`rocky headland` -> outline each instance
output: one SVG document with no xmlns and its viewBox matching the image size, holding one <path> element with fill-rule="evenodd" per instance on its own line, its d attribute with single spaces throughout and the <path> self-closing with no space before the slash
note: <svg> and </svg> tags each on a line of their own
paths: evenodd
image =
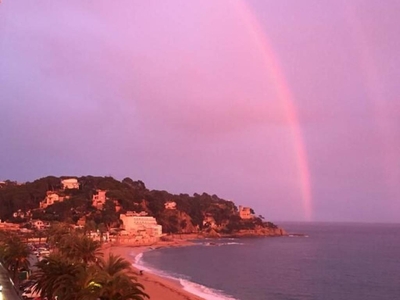
<svg viewBox="0 0 400 300">
<path fill-rule="evenodd" d="M 59 177 L 49 176 L 31 182 L 17 183 L 6 179 L 0 186 L 0 204 L 3 208 L 0 213 L 1 220 L 20 224 L 29 228 L 32 220 L 41 220 L 45 222 L 59 221 L 85 226 L 89 230 L 107 231 L 113 228 L 118 230 L 123 228 L 119 215 L 129 212 L 141 213 L 156 218 L 158 224 L 162 225 L 163 234 L 194 234 L 206 237 L 237 237 L 260 236 L 279 236 L 286 235 L 285 230 L 257 215 L 251 207 L 236 206 L 234 202 L 206 193 L 189 195 L 185 194 L 173 194 L 163 190 L 149 190 L 142 181 L 126 178 L 121 181 L 108 177 L 84 176 L 80 177 L 66 176 Z"/>
</svg>

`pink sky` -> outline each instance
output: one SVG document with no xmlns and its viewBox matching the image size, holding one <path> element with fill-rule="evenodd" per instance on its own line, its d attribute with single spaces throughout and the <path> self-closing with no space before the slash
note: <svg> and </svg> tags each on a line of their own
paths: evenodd
<svg viewBox="0 0 400 300">
<path fill-rule="evenodd" d="M 25 181 L 49 175 L 111 175 L 119 179 L 126 177 L 143 180 L 149 188 L 167 190 L 174 193 L 210 193 L 251 207 L 272 221 L 290 220 L 398 222 L 400 214 L 400 86 L 398 82 L 400 66 L 400 21 L 397 16 L 400 6 L 398 1 L 278 1 L 120 1 L 31 1 L 13 0 L 0 3 L 0 135 L 1 139 L 0 178 Z M 270 56 L 266 56 L 265 45 L 270 49 L 290 92 L 298 123 L 288 116 Z M 304 147 L 311 192 L 310 200 L 304 199 L 304 182 L 298 160 L 299 142 Z"/>
</svg>

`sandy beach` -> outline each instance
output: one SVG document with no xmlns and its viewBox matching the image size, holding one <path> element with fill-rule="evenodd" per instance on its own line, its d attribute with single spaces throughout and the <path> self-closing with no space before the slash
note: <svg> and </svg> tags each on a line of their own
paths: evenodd
<svg viewBox="0 0 400 300">
<path fill-rule="evenodd" d="M 139 269 L 134 268 L 138 275 L 138 282 L 144 285 L 145 291 L 150 297 L 151 300 L 205 300 L 184 290 L 182 286 L 178 282 L 146 272 L 142 275 L 139 275 Z M 133 259 L 132 255 L 135 256 L 148 250 L 149 246 L 142 246 L 124 245 L 112 245 L 105 248 L 103 252 L 107 256 L 109 252 L 122 257 L 133 263 Z M 154 247 L 177 247 L 189 245 L 192 243 L 185 241 L 178 242 L 174 241 L 175 242 L 158 243 Z"/>
</svg>

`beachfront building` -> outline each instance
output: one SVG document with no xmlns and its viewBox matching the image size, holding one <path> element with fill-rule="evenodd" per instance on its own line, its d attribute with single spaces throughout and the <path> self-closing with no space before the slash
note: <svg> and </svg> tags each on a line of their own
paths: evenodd
<svg viewBox="0 0 400 300">
<path fill-rule="evenodd" d="M 176 202 L 172 201 L 168 201 L 164 204 L 165 208 L 166 209 L 176 209 Z"/>
<path fill-rule="evenodd" d="M 79 183 L 77 179 L 75 178 L 69 178 L 61 180 L 61 183 L 64 190 L 67 189 L 79 189 Z"/>
<path fill-rule="evenodd" d="M 106 197 L 106 190 L 96 190 L 96 193 L 93 194 L 92 199 L 92 206 L 96 207 L 98 209 L 102 209 L 105 203 L 107 198 Z"/>
<path fill-rule="evenodd" d="M 0 230 L 3 231 L 16 231 L 20 230 L 20 224 L 10 223 L 5 222 L 1 222 L 1 219 L 0 221 Z"/>
<path fill-rule="evenodd" d="M 123 223 L 124 230 L 126 230 L 129 234 L 142 237 L 142 238 L 151 237 L 160 237 L 162 234 L 162 226 L 158 224 L 154 217 L 148 216 L 146 212 L 137 213 L 128 211 L 126 214 L 121 214 L 120 219 Z"/>
<path fill-rule="evenodd" d="M 44 209 L 51 205 L 52 205 L 57 202 L 62 202 L 64 199 L 65 198 L 52 191 L 47 191 L 46 196 L 44 200 L 40 202 L 40 208 Z"/>
<path fill-rule="evenodd" d="M 49 223 L 48 222 L 44 222 L 41 220 L 32 220 L 31 222 L 32 226 L 39 230 L 41 230 L 47 227 L 49 227 Z"/>
<path fill-rule="evenodd" d="M 241 219 L 253 219 L 254 217 L 253 212 L 252 214 L 252 209 L 249 207 L 247 207 L 239 206 L 239 215 Z"/>
</svg>

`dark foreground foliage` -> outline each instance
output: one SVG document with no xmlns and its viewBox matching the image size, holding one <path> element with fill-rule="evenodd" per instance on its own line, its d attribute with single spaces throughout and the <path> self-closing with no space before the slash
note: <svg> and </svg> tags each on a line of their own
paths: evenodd
<svg viewBox="0 0 400 300">
<path fill-rule="evenodd" d="M 136 277 L 130 263 L 124 259 L 111 253 L 104 259 L 101 250 L 101 243 L 81 234 L 72 232 L 68 234 L 59 235 L 52 243 L 57 245 L 49 256 L 37 263 L 36 268 L 37 268 L 32 277 L 35 283 L 33 288 L 42 295 L 40 296 L 50 299 L 56 298 L 60 300 L 95 300 L 99 299 L 104 300 L 142 300 L 149 297 L 144 291 L 144 287 L 140 284 L 136 282 Z"/>
</svg>

